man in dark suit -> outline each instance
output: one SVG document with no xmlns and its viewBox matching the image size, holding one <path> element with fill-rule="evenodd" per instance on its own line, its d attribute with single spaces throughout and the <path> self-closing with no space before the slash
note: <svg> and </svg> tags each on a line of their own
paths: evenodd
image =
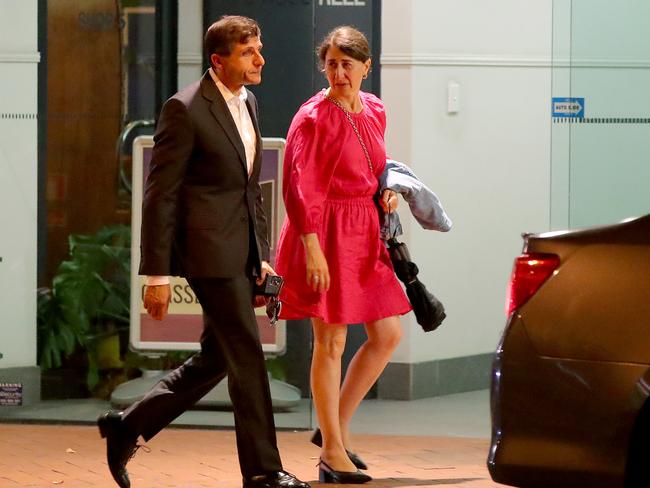
<svg viewBox="0 0 650 488">
<path fill-rule="evenodd" d="M 147 441 L 208 392 L 227 375 L 234 413 L 238 453 L 245 488 L 269 487 L 306 488 L 310 486 L 283 470 L 277 447 L 268 379 L 253 306 L 264 305 L 265 298 L 253 295 L 253 285 L 274 272 L 269 265 L 269 245 L 259 183 L 262 143 L 257 121 L 257 101 L 244 85 L 260 83 L 263 61 L 259 27 L 253 19 L 225 15 L 206 31 L 205 47 L 212 66 L 202 79 L 177 93 L 165 103 L 158 121 L 150 169 L 144 190 L 140 274 L 148 275 L 143 304 L 150 315 L 159 320 L 164 319 L 170 300 L 169 275 L 185 276 L 203 307 L 204 328 L 201 338 L 201 350 L 164 378 L 141 400 L 123 412 L 109 411 L 98 419 L 101 436 L 107 437 L 107 454 L 110 471 L 120 488 L 130 487 L 126 464 L 137 448 L 136 441 L 140 435 Z"/>
</svg>

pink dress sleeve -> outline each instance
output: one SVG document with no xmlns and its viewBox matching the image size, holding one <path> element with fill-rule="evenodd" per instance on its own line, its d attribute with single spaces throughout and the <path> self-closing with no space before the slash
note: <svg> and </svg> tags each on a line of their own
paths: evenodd
<svg viewBox="0 0 650 488">
<path fill-rule="evenodd" d="M 385 133 L 386 127 L 386 117 L 385 108 L 383 102 L 377 97 L 374 94 L 365 92 L 360 92 L 360 95 L 366 108 L 371 112 L 381 128 L 382 137 Z"/>
<path fill-rule="evenodd" d="M 360 92 L 360 95 L 365 106 L 369 116 L 367 120 L 377 128 L 373 133 L 377 139 L 376 140 L 384 153 L 382 158 L 379 158 L 379 154 L 375 154 L 375 157 L 381 159 L 387 159 L 388 157 L 385 153 L 385 135 L 387 122 L 385 108 L 382 101 L 372 93 Z M 385 166 L 385 161 L 381 161 L 377 160 L 375 164 L 376 164 L 380 170 L 376 173 L 378 178 L 380 176 Z"/>
<path fill-rule="evenodd" d="M 283 195 L 288 219 L 300 235 L 319 232 L 323 205 L 324 204 L 335 167 L 336 158 L 330 157 L 331 153 L 328 149 L 332 147 L 332 142 L 321 124 L 317 120 L 317 109 L 303 106 L 294 118 L 288 133 L 284 162 L 283 181 Z"/>
</svg>

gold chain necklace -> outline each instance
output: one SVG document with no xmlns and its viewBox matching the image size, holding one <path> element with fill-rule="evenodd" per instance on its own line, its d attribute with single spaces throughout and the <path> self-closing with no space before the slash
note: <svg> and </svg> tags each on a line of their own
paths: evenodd
<svg viewBox="0 0 650 488">
<path fill-rule="evenodd" d="M 347 119 L 351 125 L 360 143 L 365 155 L 370 170 L 374 175 L 374 170 L 369 153 L 358 129 L 348 110 L 346 110 L 338 100 L 332 97 L 327 94 L 325 94 L 326 99 L 328 100 L 338 107 L 345 115 Z"/>
</svg>

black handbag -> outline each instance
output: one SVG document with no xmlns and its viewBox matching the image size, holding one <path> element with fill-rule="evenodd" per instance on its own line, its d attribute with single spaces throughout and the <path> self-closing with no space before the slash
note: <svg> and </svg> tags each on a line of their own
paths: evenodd
<svg viewBox="0 0 650 488">
<path fill-rule="evenodd" d="M 412 261 L 407 247 L 405 243 L 400 242 L 392 236 L 387 242 L 389 254 L 396 274 L 399 280 L 405 284 L 407 295 L 412 306 L 417 321 L 421 326 L 425 332 L 436 330 L 446 316 L 443 304 L 432 294 L 427 290 L 425 286 L 417 277 L 419 271 L 417 265 Z"/>
</svg>

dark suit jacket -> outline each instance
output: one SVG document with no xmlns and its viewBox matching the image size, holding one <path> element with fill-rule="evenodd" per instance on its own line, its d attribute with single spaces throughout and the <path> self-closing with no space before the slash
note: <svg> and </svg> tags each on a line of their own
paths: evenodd
<svg viewBox="0 0 650 488">
<path fill-rule="evenodd" d="M 207 71 L 201 80 L 178 92 L 164 104 L 157 125 L 150 169 L 146 179 L 143 202 L 140 275 L 178 275 L 188 277 L 233 277 L 245 271 L 250 248 L 253 263 L 259 270 L 259 259 L 269 260 L 267 225 L 262 206 L 261 189 L 258 183 L 261 165 L 262 143 L 257 120 L 257 102 L 252 93 L 248 92 L 247 105 L 257 136 L 257 148 L 252 174 L 248 179 L 244 147 L 227 105 Z"/>
</svg>

